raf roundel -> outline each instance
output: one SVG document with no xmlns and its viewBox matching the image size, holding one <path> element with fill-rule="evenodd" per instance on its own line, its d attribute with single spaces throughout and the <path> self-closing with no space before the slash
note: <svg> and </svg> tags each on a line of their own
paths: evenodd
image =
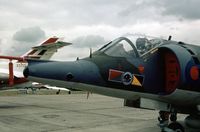
<svg viewBox="0 0 200 132">
<path fill-rule="evenodd" d="M 122 76 L 122 81 L 124 85 L 130 85 L 131 84 L 133 79 L 133 75 L 129 72 L 125 72 Z"/>
</svg>

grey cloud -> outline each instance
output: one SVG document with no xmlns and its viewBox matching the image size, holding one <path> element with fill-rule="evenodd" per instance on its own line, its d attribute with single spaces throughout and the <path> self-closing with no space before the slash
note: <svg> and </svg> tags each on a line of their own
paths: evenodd
<svg viewBox="0 0 200 132">
<path fill-rule="evenodd" d="M 0 10 L 2 14 L 1 18 L 0 25 L 5 25 L 5 23 L 9 23 L 9 27 L 14 27 L 12 21 L 16 20 L 19 22 L 14 25 L 21 26 L 25 26 L 29 25 L 33 23 L 49 29 L 54 30 L 60 28 L 73 28 L 80 25 L 82 26 L 101 25 L 111 25 L 114 27 L 133 25 L 139 22 L 144 23 L 151 21 L 155 22 L 156 21 L 163 22 L 168 21 L 172 21 L 171 16 L 179 16 L 184 17 L 187 19 L 194 19 L 200 17 L 198 6 L 200 5 L 200 1 L 196 0 L 182 0 L 184 1 L 176 0 L 165 0 L 161 1 L 155 0 L 128 0 L 124 1 L 120 0 L 84 0 L 65 0 L 49 1 L 45 0 L 41 1 L 32 1 L 22 0 L 19 5 L 17 0 L 12 2 L 3 0 L 5 1 L 0 1 Z M 180 21 L 180 18 L 176 19 Z M 9 15 L 12 14 L 12 16 Z"/>
<path fill-rule="evenodd" d="M 131 15 L 133 16 L 131 17 L 136 16 L 139 18 L 141 18 L 145 16 L 146 14 L 147 18 L 149 16 L 155 15 L 153 14 L 152 13 L 153 9 L 156 10 L 160 10 L 159 6 L 160 4 L 160 2 L 159 1 L 151 0 L 135 0 L 137 1 L 133 1 L 128 4 L 127 8 L 122 8 L 122 10 L 117 14 L 122 17 L 127 17 Z"/>
<path fill-rule="evenodd" d="M 170 15 L 180 17 L 187 19 L 200 19 L 200 15 L 199 10 L 200 1 L 198 0 L 180 0 L 182 1 L 178 0 L 165 0 L 163 4 L 163 8 L 164 6 L 165 8 L 162 14 L 165 15 Z"/>
<path fill-rule="evenodd" d="M 38 44 L 38 42 L 43 41 L 45 37 L 45 33 L 41 28 L 37 27 L 31 27 L 29 28 L 25 28 L 21 29 L 14 34 L 12 38 L 13 38 L 9 43 L 11 46 L 9 48 L 5 50 L 5 54 L 10 55 L 15 55 L 19 56 L 24 54 L 32 48 L 30 47 L 32 47 Z"/>
<path fill-rule="evenodd" d="M 38 42 L 40 40 L 45 38 L 45 32 L 39 27 L 32 27 L 28 28 L 24 28 L 16 32 L 13 36 L 13 40 L 15 40 L 21 42 Z"/>
<path fill-rule="evenodd" d="M 96 50 L 108 42 L 105 38 L 99 35 L 89 35 L 85 36 L 81 36 L 76 38 L 69 42 L 72 42 L 72 44 L 71 46 L 67 46 L 59 50 L 59 52 L 54 55 L 52 59 L 55 60 L 72 60 L 72 61 L 76 59 L 77 57 L 81 58 L 88 57 L 90 52 L 89 48 L 92 48 L 93 51 L 92 52 L 96 51 Z"/>
<path fill-rule="evenodd" d="M 82 36 L 77 38 L 73 40 L 72 41 L 73 45 L 78 48 L 80 48 L 87 47 L 85 48 L 90 47 L 95 47 L 99 45 L 102 45 L 106 43 L 105 39 L 101 36 L 95 35 L 90 35 L 86 36 Z"/>
<path fill-rule="evenodd" d="M 18 0 L 14 1 L 0 0 L 0 17 L 1 15 L 0 27 L 1 31 L 0 32 L 4 39 L 10 37 L 10 34 L 18 28 L 27 27 L 31 25 L 38 25 L 48 31 L 48 34 L 65 35 L 72 38 L 79 36 L 90 34 L 100 34 L 106 38 L 110 38 L 112 36 L 117 36 L 122 33 L 129 32 L 138 32 L 142 33 L 147 32 L 158 34 L 161 32 L 168 34 L 172 31 L 173 32 L 179 33 L 182 31 L 188 31 L 192 24 L 187 24 L 193 22 L 194 19 L 199 19 L 199 15 L 198 5 L 200 5 L 199 0 L 164 0 L 160 1 L 156 0 L 128 0 L 124 1 L 120 0 L 59 0 L 56 1 L 42 0 L 20 0 L 20 5 Z M 32 38 L 25 34 L 20 35 L 21 30 L 13 36 L 14 43 L 23 42 L 27 42 L 37 40 Z M 90 42 L 85 42 L 87 46 L 91 46 Z M 196 28 L 191 30 L 197 32 L 198 28 Z M 77 44 L 77 47 L 85 45 L 83 44 Z M 79 38 L 79 41 L 85 41 L 84 39 Z M 192 21 L 183 21 L 189 19 Z M 178 30 L 168 30 L 169 29 L 176 29 Z M 104 41 L 101 39 L 100 43 Z M 35 34 L 36 36 L 39 34 Z M 42 37 L 42 31 L 41 34 Z"/>
<path fill-rule="evenodd" d="M 7 48 L 6 54 L 16 56 L 20 56 L 24 54 L 30 50 L 32 46 L 37 44 L 38 43 L 23 42 L 18 42 L 17 41 L 13 42 L 13 44 L 8 50 Z"/>
<path fill-rule="evenodd" d="M 198 0 L 181 0 L 183 1 L 177 0 L 164 0 L 160 1 L 154 0 L 139 0 L 137 1 L 131 2 L 128 7 L 122 8 L 122 9 L 118 14 L 122 19 L 126 19 L 126 21 L 130 21 L 133 22 L 134 20 L 137 21 L 147 21 L 149 20 L 163 22 L 167 21 L 167 22 L 175 20 L 180 21 L 185 20 L 189 20 L 200 19 L 200 15 L 199 10 L 200 1 Z M 177 19 L 175 19 L 171 18 L 173 17 Z"/>
<path fill-rule="evenodd" d="M 102 1 L 96 0 L 76 0 L 72 1 L 68 0 L 68 1 L 64 0 L 52 1 L 36 1 L 38 2 L 22 0 L 20 5 L 16 2 L 6 2 L 0 3 L 0 5 L 4 5 L 2 12 L 9 12 L 9 14 L 14 14 L 15 19 L 20 18 L 21 21 L 27 25 L 33 23 L 37 25 L 43 25 L 48 28 L 55 29 L 58 27 L 67 28 L 72 28 L 78 25 L 100 25 L 100 24 L 116 26 L 121 26 L 128 25 L 136 23 L 138 19 L 142 19 L 144 18 L 151 17 L 151 15 L 145 14 L 145 11 L 151 11 L 153 15 L 154 13 L 151 8 L 149 9 L 151 2 L 147 2 L 147 0 L 128 0 L 124 1 L 118 0 L 100 0 Z M 131 16 L 124 18 L 126 13 L 131 14 Z M 5 19 L 8 19 L 9 15 L 6 15 Z M 135 13 L 129 13 L 133 11 Z M 12 5 L 11 3 L 16 3 Z M 13 18 L 9 19 L 13 20 Z M 3 20 L 6 22 L 7 20 Z M 154 1 L 156 0 L 149 0 Z"/>
</svg>

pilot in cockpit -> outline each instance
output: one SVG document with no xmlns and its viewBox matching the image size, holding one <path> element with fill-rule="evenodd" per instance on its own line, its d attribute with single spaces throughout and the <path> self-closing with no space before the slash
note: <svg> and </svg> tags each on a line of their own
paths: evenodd
<svg viewBox="0 0 200 132">
<path fill-rule="evenodd" d="M 148 51 L 153 47 L 150 46 L 152 46 L 150 42 L 149 42 L 147 38 L 137 38 L 136 43 L 136 47 L 140 55 L 141 55 Z"/>
</svg>

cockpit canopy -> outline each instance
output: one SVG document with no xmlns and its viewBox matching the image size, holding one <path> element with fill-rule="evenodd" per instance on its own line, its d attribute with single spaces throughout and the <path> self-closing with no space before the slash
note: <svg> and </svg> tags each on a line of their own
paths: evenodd
<svg viewBox="0 0 200 132">
<path fill-rule="evenodd" d="M 138 36 L 140 37 L 132 36 L 133 37 L 127 36 L 129 37 L 125 36 L 127 37 L 121 37 L 116 39 L 105 45 L 101 48 L 100 47 L 99 51 L 103 52 L 108 55 L 110 56 L 117 57 L 123 57 L 127 58 L 134 57 L 140 57 L 147 53 L 159 45 L 163 44 L 163 43 L 165 40 L 157 38 L 148 37 L 144 36 Z"/>
</svg>

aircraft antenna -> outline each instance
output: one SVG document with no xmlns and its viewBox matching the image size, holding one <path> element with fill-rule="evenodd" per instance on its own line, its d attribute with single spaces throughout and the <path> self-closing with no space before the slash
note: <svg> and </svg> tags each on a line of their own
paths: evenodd
<svg viewBox="0 0 200 132">
<path fill-rule="evenodd" d="M 92 48 L 90 48 L 90 56 L 88 57 L 92 58 Z"/>
<path fill-rule="evenodd" d="M 172 37 L 171 34 L 168 38 L 169 42 L 170 41 Z"/>
</svg>

